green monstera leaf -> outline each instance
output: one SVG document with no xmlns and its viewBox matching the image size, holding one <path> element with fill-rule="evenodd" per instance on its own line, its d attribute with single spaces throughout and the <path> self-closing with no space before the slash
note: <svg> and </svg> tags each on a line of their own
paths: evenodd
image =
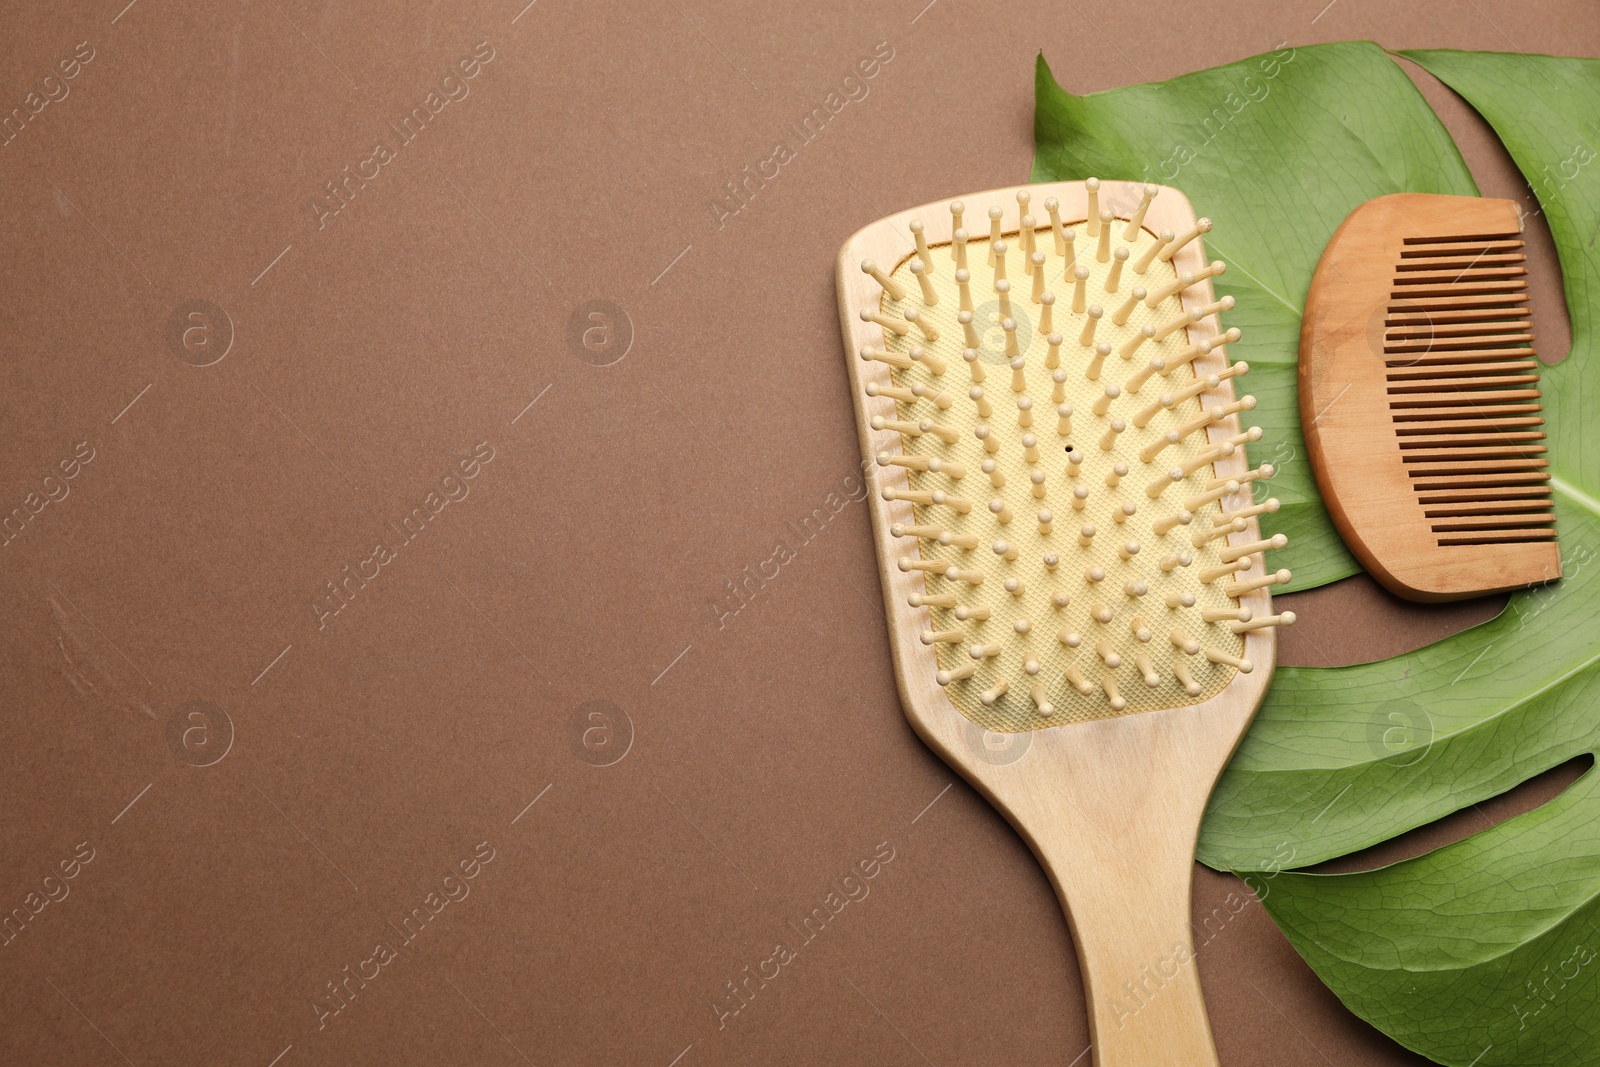
<svg viewBox="0 0 1600 1067">
<path fill-rule="evenodd" d="M 1417 1052 L 1450 1065 L 1600 1064 L 1600 775 L 1588 773 L 1552 803 L 1416 859 L 1361 873 L 1321 875 L 1282 870 L 1349 854 L 1489 798 L 1576 756 L 1600 753 L 1600 430 L 1600 368 L 1593 367 L 1600 299 L 1600 61 L 1483 53 L 1405 52 L 1468 99 L 1494 126 L 1539 197 L 1557 243 L 1573 325 L 1573 352 L 1544 375 L 1549 453 L 1566 578 L 1516 595 L 1499 617 L 1431 646 L 1385 661 L 1338 669 L 1280 668 L 1263 709 L 1211 799 L 1199 856 L 1214 867 L 1245 872 L 1275 920 L 1327 985 L 1356 1013 Z M 1331 229 L 1360 201 L 1390 190 L 1473 192 L 1449 141 L 1393 61 L 1368 44 L 1300 49 L 1228 124 L 1173 175 L 1162 163 L 1227 94 L 1269 73 L 1254 60 L 1153 85 L 1082 97 L 1063 93 L 1040 67 L 1035 177 L 1076 177 L 1092 172 L 1178 184 L 1214 219 L 1240 309 L 1260 317 L 1252 383 L 1273 434 L 1293 429 L 1296 321 L 1280 313 L 1299 300 Z M 1296 569 L 1325 581 L 1355 569 L 1342 555 L 1320 565 L 1306 556 L 1337 542 L 1318 508 L 1308 472 L 1285 467 L 1297 511 L 1278 527 L 1301 539 Z M 1264 210 L 1277 228 L 1292 216 L 1301 230 L 1229 240 L 1236 227 L 1254 227 Z M 1324 186 L 1349 183 L 1352 169 L 1370 175 L 1344 198 Z M 1255 385 L 1259 372 L 1283 375 L 1283 393 Z M 1308 186 L 1296 182 L 1304 172 L 1322 176 Z"/>
<path fill-rule="evenodd" d="M 1478 192 L 1451 138 L 1408 78 L 1382 50 L 1370 43 L 1354 42 L 1283 50 L 1171 80 L 1079 96 L 1060 88 L 1041 55 L 1037 64 L 1034 181 L 1067 180 L 1092 176 L 1163 183 L 1179 188 L 1217 226 L 1206 242 L 1209 251 L 1229 265 L 1215 287 L 1238 301 L 1227 322 L 1244 333 L 1231 354 L 1252 364 L 1247 389 L 1259 398 L 1254 420 L 1265 429 L 1264 447 L 1252 447 L 1251 458 L 1273 462 L 1279 471 L 1270 488 L 1283 505 L 1275 516 L 1264 516 L 1265 533 L 1287 533 L 1290 545 L 1272 563 L 1293 569 L 1292 589 L 1312 588 L 1360 570 L 1336 534 L 1320 501 L 1300 435 L 1295 376 L 1303 304 L 1316 263 L 1332 232 L 1356 206 L 1373 197 L 1402 190 L 1474 195 Z"/>
<path fill-rule="evenodd" d="M 1261 714 L 1213 798 L 1201 845 L 1202 859 L 1219 868 L 1277 869 L 1280 845 L 1291 841 L 1297 865 L 1346 854 L 1486 799 L 1575 756 L 1600 752 L 1600 426 L 1593 421 L 1600 392 L 1594 349 L 1600 330 L 1600 170 L 1595 149 L 1600 111 L 1600 61 L 1485 53 L 1405 52 L 1460 93 L 1493 124 L 1539 198 L 1556 240 L 1573 324 L 1573 351 L 1542 378 L 1565 579 L 1515 595 L 1499 618 L 1412 653 L 1361 667 L 1281 670 Z M 1281 874 L 1264 886 L 1269 912 L 1318 974 L 1353 1010 L 1408 1046 L 1448 1065 L 1600 1065 L 1600 776 L 1590 772 L 1550 804 L 1463 841 L 1375 871 L 1337 875 Z"/>
</svg>

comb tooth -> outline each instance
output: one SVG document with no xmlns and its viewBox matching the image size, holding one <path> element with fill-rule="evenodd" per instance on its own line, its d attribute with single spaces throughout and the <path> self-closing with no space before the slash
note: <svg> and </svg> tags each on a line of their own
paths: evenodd
<svg viewBox="0 0 1600 1067">
<path fill-rule="evenodd" d="M 996 294 L 1000 317 L 1005 321 L 1014 319 L 1013 309 L 1010 300 L 1010 282 L 1001 276 L 994 282 L 994 290 Z"/>
<path fill-rule="evenodd" d="M 1178 567 L 1186 567 L 1192 564 L 1194 558 L 1189 552 L 1185 551 L 1169 557 L 1161 562 L 1160 567 L 1163 572 L 1170 573 Z"/>
<path fill-rule="evenodd" d="M 1026 429 L 1034 425 L 1031 412 L 1032 406 L 1031 398 L 1026 395 L 1017 396 L 1018 420 L 1019 427 Z M 1031 463 L 1037 462 L 1037 457 L 1032 457 L 1027 461 Z"/>
<path fill-rule="evenodd" d="M 1073 278 L 1076 268 L 1076 251 L 1075 247 L 1076 231 L 1069 226 L 1060 230 L 1060 241 L 1066 247 L 1062 254 L 1064 262 L 1062 280 L 1069 280 Z"/>
<path fill-rule="evenodd" d="M 1540 392 L 1536 389 L 1482 389 L 1463 396 L 1463 390 L 1449 391 L 1442 390 L 1430 391 L 1423 389 L 1398 393 L 1390 389 L 1390 409 L 1444 407 L 1460 411 L 1483 410 L 1478 406 L 1540 400 Z M 1428 417 L 1425 413 L 1417 417 Z"/>
<path fill-rule="evenodd" d="M 1233 621 L 1248 622 L 1253 615 L 1249 608 L 1241 606 L 1239 607 L 1223 609 L 1219 608 L 1206 608 L 1202 610 L 1202 619 L 1208 623 L 1215 623 L 1225 621 Z"/>
<path fill-rule="evenodd" d="M 1445 283 L 1504 281 L 1525 277 L 1527 272 L 1520 255 L 1507 262 L 1487 263 L 1470 260 L 1462 267 L 1448 261 L 1419 261 L 1398 266 L 1394 283 L 1399 286 L 1429 286 Z"/>
<path fill-rule="evenodd" d="M 1191 241 L 1212 230 L 1212 222 L 1207 218 L 1200 218 L 1193 228 L 1166 245 L 1157 256 L 1163 262 L 1168 262 L 1185 246 Z"/>
<path fill-rule="evenodd" d="M 1535 528 L 1554 527 L 1556 515 L 1552 512 L 1526 514 L 1512 514 L 1502 513 L 1451 517 L 1450 521 L 1433 523 L 1432 529 L 1437 532 L 1457 532 L 1499 530 L 1521 530 L 1525 528 Z"/>
<path fill-rule="evenodd" d="M 952 630 L 938 631 L 926 630 L 921 635 L 921 640 L 924 645 L 945 644 L 960 644 L 964 638 L 964 633 L 960 630 Z"/>
<path fill-rule="evenodd" d="M 990 501 L 989 506 L 990 511 L 995 515 L 996 521 L 1003 525 L 1009 524 L 1012 519 L 1012 514 L 1009 508 L 1001 498 L 995 498 Z"/>
<path fill-rule="evenodd" d="M 1515 373 L 1538 370 L 1539 362 L 1534 360 L 1480 363 L 1434 363 L 1406 366 L 1391 366 L 1386 376 L 1390 383 L 1408 383 L 1438 380 L 1445 381 L 1464 378 L 1476 379 L 1481 376 L 1494 375 L 1504 376 L 1493 380 L 1500 382 L 1523 382 L 1531 379 L 1537 381 L 1537 375 Z"/>
<path fill-rule="evenodd" d="M 995 460 L 991 459 L 984 459 L 981 464 L 981 468 L 988 476 L 992 487 L 996 489 L 1002 489 L 1006 483 L 1006 478 L 1004 472 L 1000 470 Z"/>
<path fill-rule="evenodd" d="M 937 305 L 939 300 L 938 293 L 929 276 L 930 272 L 925 260 L 915 257 L 909 264 L 909 269 L 917 279 L 920 285 L 924 304 L 931 307 Z"/>
<path fill-rule="evenodd" d="M 1192 321 L 1198 321 L 1210 315 L 1232 310 L 1236 305 L 1235 299 L 1230 294 L 1212 303 L 1204 305 L 1190 313 Z"/>
<path fill-rule="evenodd" d="M 1047 337 L 1047 343 L 1048 349 L 1045 364 L 1046 369 L 1053 371 L 1059 370 L 1060 364 L 1059 350 L 1064 338 L 1060 333 L 1052 331 Z M 1063 377 L 1057 381 L 1065 381 L 1065 375 Z"/>
<path fill-rule="evenodd" d="M 873 278 L 889 296 L 893 301 L 899 301 L 905 296 L 906 290 L 901 285 L 886 274 L 871 260 L 863 260 L 860 264 L 861 271 Z"/>
<path fill-rule="evenodd" d="M 989 608 L 982 606 L 961 605 L 954 611 L 958 620 L 985 622 L 992 616 Z"/>
<path fill-rule="evenodd" d="M 1045 498 L 1046 494 L 1045 482 L 1047 477 L 1044 471 L 1036 469 L 1030 472 L 1031 494 L 1034 499 L 1041 500 Z M 1035 462 L 1038 457 L 1035 451 Z"/>
<path fill-rule="evenodd" d="M 1087 487 L 1082 485 L 1078 485 L 1073 489 L 1072 496 L 1072 506 L 1075 511 L 1082 511 L 1085 509 L 1089 491 Z"/>
<path fill-rule="evenodd" d="M 988 209 L 987 215 L 990 221 L 990 237 L 988 249 L 988 262 L 991 267 L 995 265 L 998 251 L 997 246 L 1002 243 L 1001 219 L 1003 212 L 997 205 Z"/>
<path fill-rule="evenodd" d="M 986 706 L 991 706 L 1004 696 L 1010 687 L 1008 681 L 1001 679 L 982 694 L 980 700 Z"/>
<path fill-rule="evenodd" d="M 1536 356 L 1535 350 L 1529 346 L 1505 347 L 1496 343 L 1484 347 L 1474 346 L 1444 345 L 1410 351 L 1385 351 L 1385 363 L 1392 368 L 1430 365 L 1436 363 L 1489 362 L 1532 358 Z"/>
<path fill-rule="evenodd" d="M 1286 611 L 1278 615 L 1269 615 L 1246 621 L 1230 623 L 1228 627 L 1235 635 L 1270 627 L 1294 625 L 1297 620 L 1295 613 L 1291 611 Z"/>
<path fill-rule="evenodd" d="M 1173 645 L 1188 655 L 1197 654 L 1200 650 L 1200 646 L 1195 642 L 1180 628 L 1175 628 L 1169 633 L 1170 640 Z"/>
<path fill-rule="evenodd" d="M 1404 436 L 1400 438 L 1399 446 L 1402 450 L 1433 449 L 1467 446 L 1490 446 L 1538 441 L 1546 438 L 1545 432 L 1534 430 L 1513 430 L 1476 433 L 1462 429 L 1442 433 Z"/>
<path fill-rule="evenodd" d="M 969 499 L 957 495 L 947 494 L 940 490 L 934 490 L 930 502 L 936 505 L 949 507 L 960 514 L 967 514 L 972 510 L 973 504 Z"/>
<path fill-rule="evenodd" d="M 952 261 L 959 269 L 968 269 L 967 248 L 969 234 L 963 227 L 957 226 L 952 233 Z"/>
<path fill-rule="evenodd" d="M 1029 213 L 1029 206 L 1031 202 L 1031 192 L 1026 189 L 1021 189 L 1016 192 L 1015 197 L 1018 207 L 1019 227 L 1024 230 L 1028 228 L 1031 222 L 1031 217 Z"/>
<path fill-rule="evenodd" d="M 954 545 L 965 550 L 971 550 L 978 547 L 978 540 L 975 535 L 967 534 L 959 534 L 945 531 L 938 534 L 937 539 L 941 545 L 948 546 Z"/>
<path fill-rule="evenodd" d="M 1208 647 L 1204 649 L 1204 655 L 1210 662 L 1232 666 L 1241 673 L 1247 674 L 1253 672 L 1253 663 L 1248 659 L 1237 657 L 1214 648 Z"/>
<path fill-rule="evenodd" d="M 1071 435 L 1071 418 L 1073 410 L 1070 404 L 1061 403 L 1057 406 L 1058 422 L 1058 436 L 1066 437 Z"/>
<path fill-rule="evenodd" d="M 1053 320 L 1053 307 L 1056 300 L 1053 292 L 1043 291 L 1037 302 L 1041 305 L 1038 327 L 1038 331 L 1041 335 L 1048 336 L 1055 335 Z"/>
<path fill-rule="evenodd" d="M 1136 273 L 1141 275 L 1145 273 L 1151 263 L 1160 253 L 1164 248 L 1174 240 L 1174 235 L 1171 230 L 1163 231 L 1159 236 L 1133 264 L 1133 268 Z"/>
<path fill-rule="evenodd" d="M 948 207 L 950 213 L 952 217 L 952 229 L 960 229 L 963 225 L 963 217 L 965 209 L 964 202 L 958 199 L 951 201 Z"/>
<path fill-rule="evenodd" d="M 1122 661 L 1120 656 L 1115 650 L 1111 642 L 1107 639 L 1102 638 L 1095 645 L 1096 652 L 1108 668 L 1115 669 L 1120 666 Z"/>
<path fill-rule="evenodd" d="M 1105 483 L 1108 488 L 1115 489 L 1119 485 L 1122 478 L 1127 476 L 1129 469 L 1124 462 L 1116 461 L 1108 471 L 1105 477 Z M 1131 517 L 1135 512 L 1135 505 L 1126 502 L 1116 513 L 1116 522 L 1123 523 L 1127 517 Z"/>
<path fill-rule="evenodd" d="M 1109 293 L 1115 293 L 1120 283 L 1121 273 L 1125 264 L 1129 257 L 1129 250 L 1124 246 L 1118 246 L 1113 253 L 1113 262 L 1105 281 L 1105 291 Z"/>
<path fill-rule="evenodd" d="M 1048 509 L 1040 509 L 1037 516 L 1039 531 L 1041 535 L 1046 536 L 1051 535 L 1053 524 L 1053 513 Z"/>
<path fill-rule="evenodd" d="M 1022 358 L 1016 336 L 1017 324 L 1013 318 L 1005 317 L 1000 324 L 1005 336 L 1005 356 L 1015 366 L 1017 360 Z"/>
<path fill-rule="evenodd" d="M 1085 229 L 1089 236 L 1098 236 L 1099 228 L 1100 212 L 1098 194 L 1100 183 L 1099 179 L 1095 177 L 1088 177 L 1085 182 L 1087 204 Z"/>
<path fill-rule="evenodd" d="M 1052 704 L 1047 700 L 1044 684 L 1036 683 L 1030 688 L 1030 697 L 1034 704 L 1039 715 L 1047 718 L 1053 714 L 1054 709 Z"/>
<path fill-rule="evenodd" d="M 1236 599 L 1254 590 L 1281 584 L 1285 584 L 1291 580 L 1293 574 L 1287 569 L 1280 569 L 1274 573 L 1260 577 L 1235 581 L 1224 586 L 1223 590 L 1226 595 Z"/>
<path fill-rule="evenodd" d="M 1072 272 L 1074 283 L 1072 309 L 1075 314 L 1083 314 L 1087 309 L 1086 282 L 1089 275 L 1087 268 L 1077 267 Z"/>
<path fill-rule="evenodd" d="M 1519 279 L 1501 279 L 1456 281 L 1444 280 L 1425 284 L 1423 279 L 1415 279 L 1412 283 L 1392 291 L 1391 298 L 1416 300 L 1455 297 L 1482 297 L 1497 296 L 1510 292 L 1518 292 L 1527 288 L 1527 281 Z"/>
<path fill-rule="evenodd" d="M 995 275 L 997 290 L 999 281 L 1008 281 L 1006 271 L 1007 255 L 1009 251 L 1009 245 L 1002 240 L 991 243 L 991 257 Z"/>
<path fill-rule="evenodd" d="M 1201 468 L 1214 462 L 1219 459 L 1232 456 L 1236 450 L 1236 446 L 1231 442 L 1223 442 L 1202 452 L 1186 461 L 1177 468 L 1183 472 L 1184 477 L 1190 476 Z"/>
<path fill-rule="evenodd" d="M 891 534 L 896 537 L 936 538 L 943 532 L 941 528 L 933 525 L 908 525 L 894 522 L 891 526 Z"/>
<path fill-rule="evenodd" d="M 933 456 L 929 461 L 928 471 L 945 474 L 953 480 L 961 480 L 965 475 L 966 470 L 964 465 L 954 461 L 946 460 Z"/>
<path fill-rule="evenodd" d="M 1165 603 L 1170 610 L 1193 607 L 1195 603 L 1195 598 L 1192 594 L 1185 592 L 1183 593 L 1169 593 L 1165 598 Z"/>
<path fill-rule="evenodd" d="M 934 376 L 942 376 L 947 369 L 944 361 L 922 346 L 913 346 L 908 354 L 913 361 L 923 363 Z"/>
<path fill-rule="evenodd" d="M 984 644 L 974 644 L 969 649 L 969 654 L 973 660 L 988 659 L 998 657 L 1003 651 L 1003 645 L 997 642 Z"/>
<path fill-rule="evenodd" d="M 1239 491 L 1243 483 L 1239 480 L 1230 478 L 1225 480 L 1214 480 L 1214 484 L 1205 492 L 1189 498 L 1184 501 L 1183 505 L 1186 510 L 1193 512 L 1199 512 L 1207 505 L 1218 501 Z"/>
<path fill-rule="evenodd" d="M 1109 409 L 1111 403 L 1121 395 L 1121 387 L 1114 385 L 1107 385 L 1101 397 L 1096 400 L 1092 407 L 1094 414 L 1098 416 L 1104 417 Z"/>
<path fill-rule="evenodd" d="M 1461 488 L 1419 489 L 1419 500 L 1425 505 L 1437 504 L 1468 503 L 1480 501 L 1509 501 L 1513 499 L 1549 499 L 1550 489 L 1547 483 L 1543 481 L 1528 483 L 1526 479 L 1514 478 L 1513 480 Z"/>
<path fill-rule="evenodd" d="M 1151 660 L 1148 654 L 1141 652 L 1136 655 L 1135 662 L 1136 668 L 1141 675 L 1145 685 L 1150 688 L 1156 688 L 1161 685 L 1162 679 L 1155 671 Z"/>
<path fill-rule="evenodd" d="M 1046 255 L 1041 251 L 1031 251 L 1027 258 L 1028 273 L 1033 276 L 1032 298 L 1035 303 L 1040 303 L 1044 291 L 1045 279 L 1044 265 L 1046 261 Z"/>
</svg>

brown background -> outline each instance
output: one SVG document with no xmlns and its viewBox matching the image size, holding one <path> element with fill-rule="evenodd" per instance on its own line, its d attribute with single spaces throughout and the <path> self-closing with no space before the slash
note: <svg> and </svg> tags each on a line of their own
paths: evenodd
<svg viewBox="0 0 1600 1067">
<path fill-rule="evenodd" d="M 4 272 L 0 509 L 9 513 L 83 440 L 96 458 L 1 552 L 0 909 L 20 908 L 81 841 L 95 856 L 0 954 L 0 1063 L 920 1064 L 1073 1062 L 1088 1042 L 1068 932 L 1040 871 L 1012 831 L 915 739 L 898 710 L 864 509 L 848 506 L 737 614 L 718 622 L 713 604 L 850 475 L 857 461 L 833 303 L 832 258 L 845 236 L 891 209 L 1027 179 L 1036 49 L 1075 92 L 1164 78 L 1277 47 L 1368 36 L 1389 46 L 1597 53 L 1600 34 L 1587 4 L 1333 2 L 1225 5 L 890 3 L 409 4 L 103 2 L 62 8 L 33 0 L 0 13 L 6 112 L 84 40 L 96 57 L 0 155 Z M 1221 1056 L 1228 1065 L 1420 1063 L 1341 1009 L 1252 902 L 1200 954 Z M 1403 610 L 1359 580 L 1298 599 L 1285 662 L 1344 663 L 1405 649 L 1493 609 Z M 308 204 L 482 40 L 496 58 L 322 230 Z M 720 229 L 708 204 L 881 43 L 895 52 L 869 89 Z M 857 901 L 719 1031 L 712 1005 L 883 841 L 895 852 Z M 495 451 L 468 487 L 320 630 L 311 604 L 482 441 Z M 320 1031 L 314 1002 L 483 842 L 496 858 Z M 1526 193 L 1484 124 L 1435 82 L 1408 67 L 1452 130 L 1487 194 Z M 191 367 L 168 342 L 168 317 L 192 299 L 222 307 L 236 335 L 221 363 Z M 1536 312 L 1547 352 L 1567 347 L 1554 260 L 1535 222 Z M 612 301 L 609 366 L 591 366 L 568 341 L 569 316 L 590 299 Z M 1195 907 L 1210 912 L 1239 884 L 1202 870 Z M 609 729 L 583 741 L 590 701 L 610 701 Z M 191 723 L 178 708 L 198 699 L 221 709 Z"/>
</svg>

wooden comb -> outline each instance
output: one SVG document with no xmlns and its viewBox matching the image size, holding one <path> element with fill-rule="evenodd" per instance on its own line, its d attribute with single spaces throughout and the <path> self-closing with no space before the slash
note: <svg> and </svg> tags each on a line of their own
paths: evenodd
<svg viewBox="0 0 1600 1067">
<path fill-rule="evenodd" d="M 1210 227 L 1175 189 L 1093 180 L 988 191 L 890 216 L 852 236 L 840 252 L 837 289 L 861 445 L 875 475 L 870 507 L 898 683 L 907 717 L 922 739 L 991 801 L 1033 848 L 1063 904 L 1076 942 L 1099 1067 L 1216 1064 L 1190 937 L 1189 907 L 1195 838 L 1210 790 L 1259 704 L 1274 665 L 1275 626 L 1295 619 L 1271 614 L 1269 588 L 1291 576 L 1262 570 L 1261 553 L 1286 541 L 1261 538 L 1256 519 L 1279 502 L 1253 499 L 1273 467 L 1249 468 L 1243 449 L 1262 434 L 1238 421 L 1255 403 L 1232 388 L 1249 367 L 1224 356 L 1239 331 L 1222 332 L 1210 279 L 1227 268 L 1204 260 L 1201 237 Z"/>
<path fill-rule="evenodd" d="M 1395 594 L 1418 602 L 1455 600 L 1550 581 L 1562 575 L 1547 467 L 1518 208 L 1509 200 L 1406 193 L 1379 197 L 1358 207 L 1338 228 L 1319 262 L 1305 305 L 1299 366 L 1300 408 L 1309 457 L 1330 516 L 1351 551 L 1373 577 Z"/>
</svg>

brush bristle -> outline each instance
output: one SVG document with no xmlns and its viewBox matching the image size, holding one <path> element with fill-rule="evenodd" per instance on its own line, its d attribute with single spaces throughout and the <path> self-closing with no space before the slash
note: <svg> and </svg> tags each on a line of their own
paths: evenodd
<svg viewBox="0 0 1600 1067">
<path fill-rule="evenodd" d="M 929 246 L 920 223 L 911 225 L 916 250 L 888 274 L 862 264 L 885 287 L 879 307 L 861 317 L 883 326 L 884 343 L 861 354 L 889 365 L 894 387 L 870 389 L 873 428 L 899 431 L 903 452 L 879 454 L 879 464 L 906 467 L 910 490 L 884 489 L 884 498 L 911 502 L 916 524 L 895 527 L 902 571 L 921 571 L 928 590 L 912 599 L 932 615 L 923 639 L 936 653 L 939 683 L 968 718 L 995 729 L 1016 730 L 1196 703 L 1222 690 L 1237 672 L 1254 668 L 1244 656 L 1244 632 L 1293 622 L 1293 613 L 1253 618 L 1236 598 L 1289 579 L 1288 571 L 1261 574 L 1261 553 L 1284 539 L 1246 540 L 1246 519 L 1278 509 L 1276 500 L 1252 501 L 1253 483 L 1271 476 L 1271 466 L 1220 480 L 1212 465 L 1260 438 L 1259 428 L 1236 431 L 1235 416 L 1254 407 L 1253 396 L 1222 405 L 1206 394 L 1249 368 L 1220 359 L 1238 330 L 1192 344 L 1187 327 L 1234 306 L 1231 298 L 1185 309 L 1184 290 L 1226 269 L 1219 261 L 1197 276 L 1175 274 L 1171 254 L 1211 228 L 1205 219 L 1186 234 L 1154 236 L 1140 224 L 1158 190 L 1148 186 L 1143 200 L 1118 222 L 1091 196 L 1089 220 L 1061 219 L 1055 199 L 1044 201 L 1048 222 L 1019 212 L 1006 226 L 991 208 L 989 234 L 975 239 L 960 229 L 951 245 Z M 1198 359 L 1210 375 L 1195 378 Z"/>
</svg>

